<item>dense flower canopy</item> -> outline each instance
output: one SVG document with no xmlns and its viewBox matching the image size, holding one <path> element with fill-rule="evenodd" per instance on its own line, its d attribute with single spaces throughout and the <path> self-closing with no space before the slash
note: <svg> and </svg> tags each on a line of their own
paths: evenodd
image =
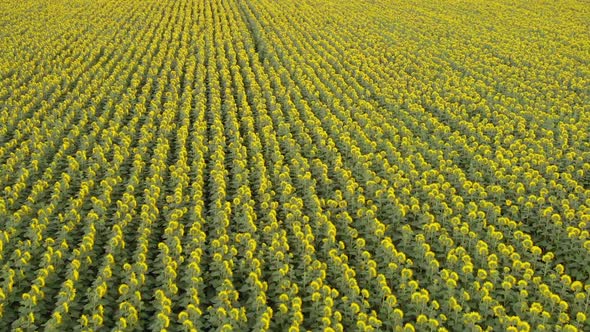
<svg viewBox="0 0 590 332">
<path fill-rule="evenodd" d="M 0 331 L 99 331 L 307 331 L 575 331 L 590 330 L 590 5 L 584 0 L 544 1 L 238 0 L 6 1 L 0 5 Z"/>
</svg>

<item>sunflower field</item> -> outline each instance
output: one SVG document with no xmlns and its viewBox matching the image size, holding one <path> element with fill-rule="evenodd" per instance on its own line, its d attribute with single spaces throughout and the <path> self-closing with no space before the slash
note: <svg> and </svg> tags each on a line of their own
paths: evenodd
<svg viewBox="0 0 590 332">
<path fill-rule="evenodd" d="M 444 0 L 438 1 L 396 0 L 5 0 L 0 2 L 0 331 L 589 331 L 590 319 L 590 3 L 586 0 Z"/>
</svg>

